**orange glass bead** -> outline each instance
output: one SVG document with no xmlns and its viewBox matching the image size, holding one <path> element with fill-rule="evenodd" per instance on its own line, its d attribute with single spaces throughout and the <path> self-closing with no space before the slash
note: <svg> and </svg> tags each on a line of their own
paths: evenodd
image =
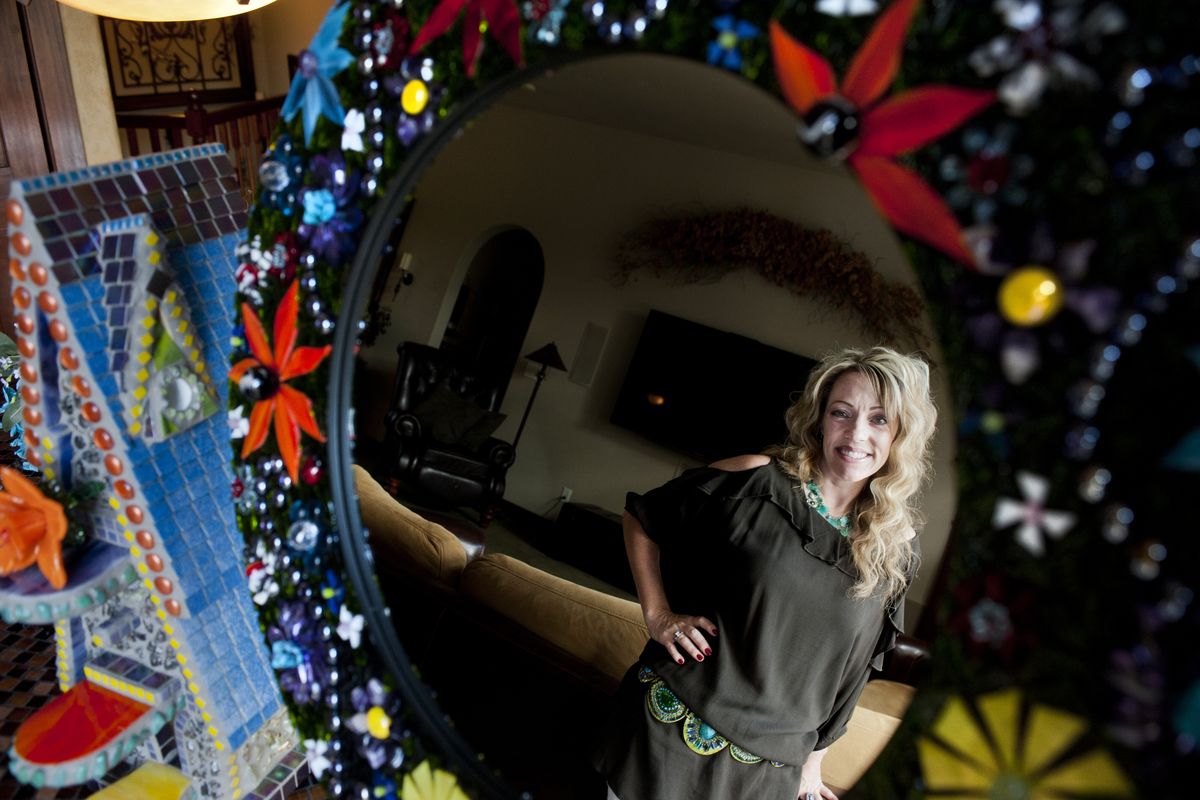
<svg viewBox="0 0 1200 800">
<path fill-rule="evenodd" d="M 59 357 L 59 364 L 65 369 L 73 371 L 78 368 L 79 364 L 78 360 L 71 347 L 65 347 L 60 350 Z"/>
<path fill-rule="evenodd" d="M 114 483 L 114 488 L 119 496 L 127 500 L 133 498 L 135 494 L 134 487 L 127 481 L 123 480 L 119 480 Z"/>
<path fill-rule="evenodd" d="M 74 389 L 80 396 L 85 398 L 90 397 L 91 392 L 90 383 L 81 375 L 75 375 L 72 380 L 72 385 Z"/>
<path fill-rule="evenodd" d="M 101 411 L 98 405 L 93 402 L 88 402 L 83 405 L 81 410 L 83 415 L 87 421 L 94 423 L 98 422 L 101 418 Z"/>
<path fill-rule="evenodd" d="M 36 450 L 31 449 L 26 451 L 26 461 L 31 465 L 35 467 L 41 467 L 41 462 Z"/>
<path fill-rule="evenodd" d="M 35 324 L 33 318 L 26 314 L 16 314 L 16 326 L 19 331 L 27 335 L 32 335 L 35 329 Z"/>
<path fill-rule="evenodd" d="M 39 293 L 38 300 L 39 307 L 46 313 L 53 313 L 57 311 L 58 307 L 58 299 L 48 292 L 44 291 Z"/>
<path fill-rule="evenodd" d="M 178 617 L 181 613 L 181 607 L 178 601 L 174 599 L 168 599 L 163 604 L 166 611 L 173 616 Z"/>
<path fill-rule="evenodd" d="M 11 276 L 16 280 L 25 280 L 26 274 L 19 259 L 14 258 L 10 258 L 9 263 L 9 271 Z"/>
<path fill-rule="evenodd" d="M 24 211 L 22 206 L 16 199 L 8 199 L 6 206 L 7 217 L 10 224 L 17 226 L 22 224 L 24 217 Z"/>
<path fill-rule="evenodd" d="M 36 350 L 34 342 L 30 339 L 23 338 L 19 337 L 17 343 L 18 349 L 22 356 L 26 358 L 33 358 L 36 354 Z"/>
<path fill-rule="evenodd" d="M 146 556 L 145 561 L 148 567 L 155 572 L 161 572 L 164 565 L 160 556 L 152 553 Z"/>
<path fill-rule="evenodd" d="M 160 577 L 156 578 L 154 583 L 159 592 L 163 594 L 171 594 L 173 590 L 173 584 L 169 579 L 161 575 Z"/>
<path fill-rule="evenodd" d="M 21 387 L 21 396 L 26 403 L 33 404 L 37 404 L 41 399 L 39 391 L 34 386 L 26 384 Z"/>
<path fill-rule="evenodd" d="M 116 476 L 122 473 L 124 468 L 122 460 L 114 454 L 107 454 L 104 459 L 104 464 L 106 469 L 111 475 Z"/>
<path fill-rule="evenodd" d="M 68 331 L 66 326 L 61 320 L 55 319 L 50 322 L 48 327 L 51 338 L 60 343 L 65 342 L 68 337 Z"/>
<path fill-rule="evenodd" d="M 140 546 L 146 549 L 152 549 L 155 545 L 155 541 L 153 535 L 148 531 L 143 529 L 138 531 L 136 535 L 136 539 Z"/>
<path fill-rule="evenodd" d="M 41 424 L 43 418 L 40 412 L 35 408 L 27 407 L 23 409 L 23 416 L 25 421 L 30 425 L 36 426 Z"/>
<path fill-rule="evenodd" d="M 111 448 L 114 443 L 112 436 L 104 429 L 97 429 L 93 434 L 93 440 L 97 447 L 103 450 L 107 450 Z"/>
<path fill-rule="evenodd" d="M 31 362 L 25 362 L 23 361 L 20 368 L 21 377 L 28 382 L 36 382 L 38 378 L 36 369 Z"/>
<path fill-rule="evenodd" d="M 11 237 L 11 245 L 16 252 L 23 256 L 29 256 L 32 250 L 31 242 L 27 236 L 22 232 L 18 232 Z"/>
<path fill-rule="evenodd" d="M 134 505 L 126 506 L 126 515 L 129 520 L 135 524 L 140 524 L 144 519 L 144 513 L 141 507 Z"/>
<path fill-rule="evenodd" d="M 31 296 L 27 289 L 23 287 L 19 287 L 13 291 L 13 301 L 15 308 L 24 309 L 28 308 L 31 303 Z"/>
<path fill-rule="evenodd" d="M 38 435 L 34 429 L 26 427 L 24 431 L 24 437 L 27 444 L 32 447 L 37 447 L 39 444 Z"/>
<path fill-rule="evenodd" d="M 29 268 L 29 274 L 34 283 L 39 286 L 43 286 L 47 283 L 48 277 L 48 272 L 42 264 L 34 262 Z"/>
</svg>

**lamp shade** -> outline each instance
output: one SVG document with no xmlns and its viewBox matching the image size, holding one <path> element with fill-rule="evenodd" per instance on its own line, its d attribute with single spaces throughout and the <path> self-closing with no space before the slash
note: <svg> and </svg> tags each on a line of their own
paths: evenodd
<svg viewBox="0 0 1200 800">
<path fill-rule="evenodd" d="M 547 367 L 563 371 L 566 371 L 566 367 L 557 349 L 555 344 L 552 342 L 525 356 L 526 359 Z"/>
<path fill-rule="evenodd" d="M 58 0 L 63 4 L 97 15 L 117 19 L 144 21 L 191 21 L 221 18 L 249 12 L 270 4 L 272 0 L 178 0 Z"/>
</svg>

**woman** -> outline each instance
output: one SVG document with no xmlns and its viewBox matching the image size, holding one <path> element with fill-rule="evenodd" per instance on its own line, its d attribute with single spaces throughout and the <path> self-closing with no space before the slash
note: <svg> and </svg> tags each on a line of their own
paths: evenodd
<svg viewBox="0 0 1200 800">
<path fill-rule="evenodd" d="M 837 800 L 821 779 L 821 761 L 828 746 L 842 734 L 868 676 L 901 631 L 903 599 L 918 562 L 916 494 L 930 474 L 929 450 L 937 413 L 930 396 L 928 366 L 918 359 L 878 346 L 866 351 L 848 350 L 827 357 L 814 369 L 800 398 L 787 412 L 788 442 L 764 455 L 738 457 L 690 471 L 645 495 L 629 494 L 624 519 L 626 546 L 651 641 L 621 683 L 607 737 L 595 763 L 618 800 L 681 800 L 685 798 L 761 798 L 765 800 Z"/>
</svg>

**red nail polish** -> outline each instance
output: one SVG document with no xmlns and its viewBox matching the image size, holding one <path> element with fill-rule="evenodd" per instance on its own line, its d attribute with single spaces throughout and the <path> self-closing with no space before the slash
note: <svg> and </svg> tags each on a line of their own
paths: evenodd
<svg viewBox="0 0 1200 800">
<path fill-rule="evenodd" d="M 703 653 L 707 656 L 711 656 L 712 652 L 710 648 L 706 648 Z"/>
<path fill-rule="evenodd" d="M 677 663 L 680 665 L 684 665 L 685 662 L 684 659 L 680 658 Z"/>
<path fill-rule="evenodd" d="M 717 629 L 713 627 L 712 632 L 711 630 L 712 635 L 716 636 L 718 633 Z"/>
<path fill-rule="evenodd" d="M 704 660 L 704 656 L 701 655 L 697 655 L 696 658 L 697 661 L 700 662 Z"/>
</svg>

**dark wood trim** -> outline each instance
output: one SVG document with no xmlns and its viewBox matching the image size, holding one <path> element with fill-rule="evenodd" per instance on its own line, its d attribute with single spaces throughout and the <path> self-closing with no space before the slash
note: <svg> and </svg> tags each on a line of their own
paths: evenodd
<svg viewBox="0 0 1200 800">
<path fill-rule="evenodd" d="M 0 0 L 0 76 L 0 133 L 3 137 L 7 160 L 13 177 L 38 175 L 48 171 L 50 160 L 43 134 L 36 87 L 30 65 L 30 56 L 27 50 L 24 17 L 26 9 L 14 0 Z"/>
<path fill-rule="evenodd" d="M 34 90 L 38 94 L 42 111 L 43 131 L 52 170 L 57 171 L 81 168 L 87 163 L 74 90 L 68 60 L 65 56 L 66 48 L 58 3 L 36 0 L 26 8 L 27 40 L 34 73 Z"/>
</svg>

